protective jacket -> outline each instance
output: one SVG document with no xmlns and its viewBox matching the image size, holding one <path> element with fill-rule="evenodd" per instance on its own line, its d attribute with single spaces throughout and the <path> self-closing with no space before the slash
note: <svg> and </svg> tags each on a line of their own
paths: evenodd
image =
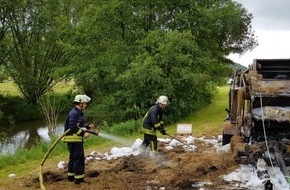
<svg viewBox="0 0 290 190">
<path fill-rule="evenodd" d="M 63 137 L 63 141 L 66 142 L 83 142 L 83 136 L 85 132 L 83 129 L 82 131 L 82 127 L 86 127 L 89 125 L 87 125 L 84 117 L 84 113 L 80 110 L 78 108 L 74 107 L 69 113 L 66 119 L 64 129 L 65 131 L 69 129 L 70 129 L 70 131 L 67 135 Z"/>
<path fill-rule="evenodd" d="M 163 126 L 163 110 L 157 105 L 155 105 L 151 107 L 144 117 L 143 121 L 143 125 L 142 130 L 145 134 L 154 135 L 156 135 L 156 130 L 164 129 Z"/>
</svg>

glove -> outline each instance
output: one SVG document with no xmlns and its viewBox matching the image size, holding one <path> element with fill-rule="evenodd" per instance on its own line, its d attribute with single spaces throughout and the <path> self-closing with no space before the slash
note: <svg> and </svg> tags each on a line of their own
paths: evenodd
<svg viewBox="0 0 290 190">
<path fill-rule="evenodd" d="M 95 130 L 94 133 L 94 135 L 98 136 L 99 135 L 99 131 Z"/>
<path fill-rule="evenodd" d="M 165 130 L 163 129 L 164 130 L 160 130 L 160 132 L 162 135 L 166 135 L 167 134 Z"/>
<path fill-rule="evenodd" d="M 166 135 L 167 134 L 163 126 L 162 127 L 161 126 L 159 130 L 162 135 Z"/>
<path fill-rule="evenodd" d="M 85 132 L 84 135 L 85 138 L 88 138 L 90 135 L 90 133 Z"/>
<path fill-rule="evenodd" d="M 86 124 L 85 127 L 86 129 L 91 130 L 95 129 L 95 126 L 92 124 Z"/>
</svg>

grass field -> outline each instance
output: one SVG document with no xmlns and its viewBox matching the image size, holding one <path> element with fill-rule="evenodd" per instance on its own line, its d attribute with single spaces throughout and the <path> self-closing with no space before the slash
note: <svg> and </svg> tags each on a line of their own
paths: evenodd
<svg viewBox="0 0 290 190">
<path fill-rule="evenodd" d="M 1 83 L 0 84 L 0 94 L 17 95 L 22 96 L 22 95 L 17 85 L 11 80 L 6 80 L 5 82 Z M 57 84 L 52 88 L 52 91 L 59 93 L 63 93 L 67 92 L 72 89 L 73 89 L 74 82 L 72 80 L 70 81 L 64 81 Z"/>
<path fill-rule="evenodd" d="M 202 136 L 209 137 L 221 134 L 222 132 L 222 125 L 223 121 L 227 115 L 224 110 L 228 105 L 228 89 L 227 85 L 222 87 L 218 87 L 218 92 L 216 95 L 212 104 L 182 120 L 177 123 L 192 123 L 193 136 L 199 137 Z M 0 186 L 5 182 L 9 173 L 17 173 L 17 176 L 23 176 L 32 171 L 38 170 L 39 166 L 41 162 L 42 154 L 44 155 L 46 153 L 39 153 L 39 149 L 43 147 L 39 146 L 36 150 L 26 154 L 26 156 L 32 157 L 28 154 L 40 154 L 41 156 L 34 159 L 30 159 L 26 160 L 24 157 L 23 162 L 11 164 L 2 168 L 0 174 Z M 95 150 L 101 151 L 102 150 L 110 150 L 114 146 L 118 146 L 118 143 L 104 139 L 102 140 L 100 139 L 96 141 L 92 140 L 87 142 L 86 151 L 86 155 Z M 49 167 L 56 167 L 56 164 L 61 160 L 67 160 L 67 152 L 62 149 L 60 150 L 62 153 L 57 156 L 52 156 L 47 160 L 46 165 Z M 174 135 L 176 132 L 176 123 L 166 127 L 167 133 Z M 130 136 L 131 137 L 126 136 L 125 138 L 131 140 L 132 142 L 137 138 L 143 138 L 143 133 L 137 133 Z M 13 159 L 6 160 L 10 158 L 4 158 L 0 156 L 0 162 L 11 162 Z M 162 137 L 162 135 L 158 133 L 158 137 Z"/>
<path fill-rule="evenodd" d="M 211 137 L 213 135 L 217 135 L 222 133 L 222 128 L 223 120 L 226 118 L 227 114 L 225 110 L 228 106 L 228 86 L 224 86 L 222 87 L 218 87 L 218 95 L 217 93 L 212 104 L 182 120 L 177 123 L 192 123 L 192 128 L 193 136 L 207 136 Z M 173 133 L 177 132 L 176 131 L 176 124 L 172 124 L 174 125 L 169 126 L 168 132 Z"/>
<path fill-rule="evenodd" d="M 5 81 L 4 83 L 0 83 L 0 94 L 16 95 L 21 95 L 20 91 L 18 87 L 13 81 L 9 80 Z"/>
</svg>

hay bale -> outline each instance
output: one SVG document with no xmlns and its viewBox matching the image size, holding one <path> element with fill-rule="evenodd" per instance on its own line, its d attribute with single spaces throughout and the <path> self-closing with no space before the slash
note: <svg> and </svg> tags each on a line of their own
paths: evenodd
<svg viewBox="0 0 290 190">
<path fill-rule="evenodd" d="M 289 89 L 290 81 L 282 80 L 279 81 L 275 80 L 269 80 L 267 81 L 258 81 L 254 83 L 252 83 L 252 87 L 251 92 L 253 93 L 257 92 L 266 93 L 277 93 L 282 92 L 289 91 Z"/>
<path fill-rule="evenodd" d="M 235 135 L 231 138 L 231 152 L 234 159 L 236 159 L 239 153 L 240 152 L 244 152 L 245 148 L 245 144 L 244 141 L 240 135 L 237 134 Z"/>
<path fill-rule="evenodd" d="M 246 81 L 250 84 L 254 84 L 258 81 L 262 80 L 263 76 L 260 74 L 255 70 L 251 70 L 248 75 L 248 80 Z"/>
</svg>

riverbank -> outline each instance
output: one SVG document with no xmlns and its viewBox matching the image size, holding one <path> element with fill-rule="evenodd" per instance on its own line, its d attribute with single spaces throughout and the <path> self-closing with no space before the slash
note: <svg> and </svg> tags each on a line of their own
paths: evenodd
<svg viewBox="0 0 290 190">
<path fill-rule="evenodd" d="M 178 123 L 186 123 L 191 122 L 193 127 L 193 136 L 206 136 L 210 137 L 217 134 L 221 134 L 222 130 L 221 125 L 226 115 L 224 110 L 227 106 L 228 101 L 227 99 L 228 87 L 219 87 L 219 92 L 216 96 L 214 101 L 211 105 L 188 117 Z M 16 178 L 20 178 L 24 176 L 31 175 L 36 175 L 40 165 L 42 159 L 45 153 L 49 147 L 48 145 L 40 144 L 36 149 L 32 149 L 31 152 L 25 150 L 14 157 L 10 157 L 0 156 L 0 164 L 4 162 L 9 162 L 5 167 L 0 167 L 0 186 L 3 186 L 11 180 L 14 180 L 8 178 L 8 175 L 14 173 L 16 174 Z M 110 150 L 114 146 L 120 146 L 122 143 L 110 140 L 100 137 L 90 137 L 85 144 L 85 152 L 87 156 L 91 151 L 95 150 L 106 151 Z M 66 147 L 64 143 L 58 145 L 50 156 L 47 160 L 44 166 L 44 170 L 49 169 L 53 170 L 57 169 L 57 165 L 60 160 L 67 160 L 67 152 Z M 141 133 L 138 132 L 133 134 L 123 137 L 133 142 L 138 138 L 143 138 Z M 169 134 L 174 134 L 176 131 L 176 123 L 166 127 L 166 129 Z M 25 158 L 25 155 L 30 158 L 29 159 Z"/>
</svg>

